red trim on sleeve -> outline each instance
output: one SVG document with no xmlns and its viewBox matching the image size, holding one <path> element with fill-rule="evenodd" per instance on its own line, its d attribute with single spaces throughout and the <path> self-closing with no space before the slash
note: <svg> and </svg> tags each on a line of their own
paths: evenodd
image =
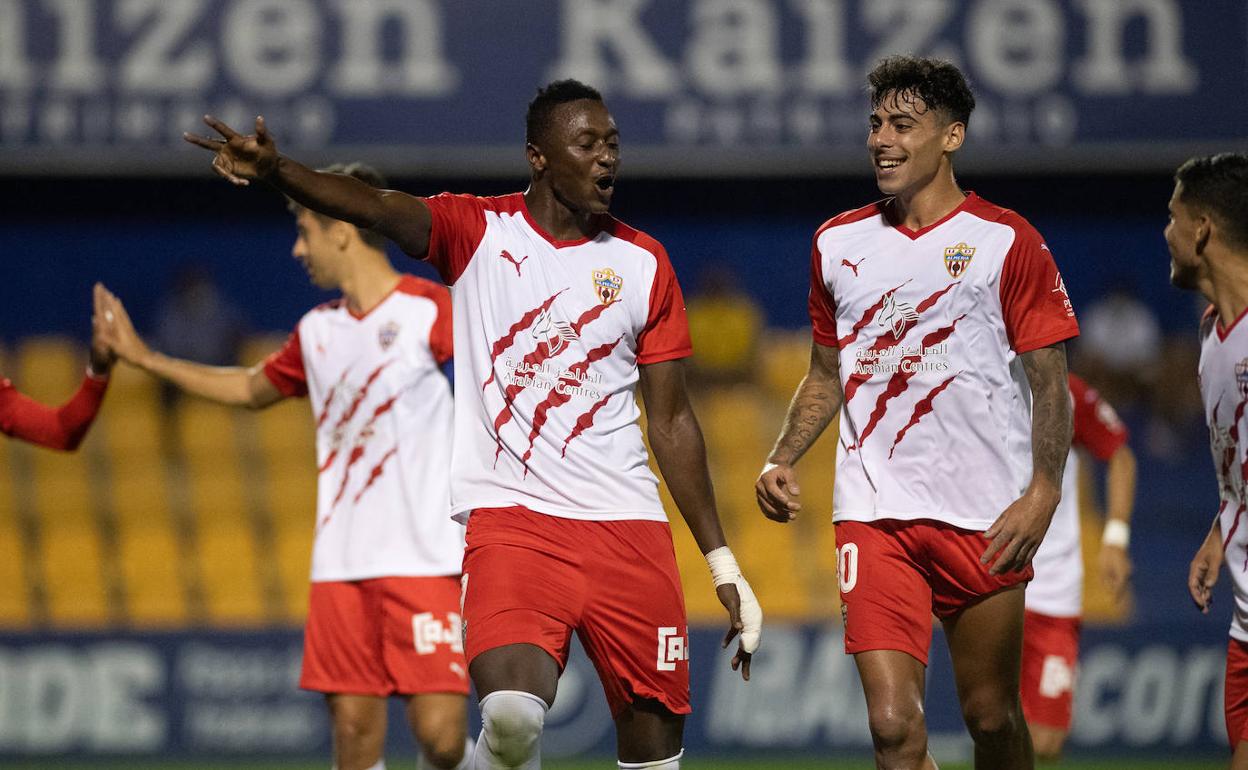
<svg viewBox="0 0 1248 770">
<path fill-rule="evenodd" d="M 1098 392 L 1072 372 L 1069 376 L 1069 386 L 1073 402 L 1073 420 L 1074 430 L 1072 443 L 1086 449 L 1100 461 L 1105 462 L 1129 439 L 1128 430 L 1110 405 L 1100 397 Z"/>
<path fill-rule="evenodd" d="M 52 449 L 72 451 L 78 447 L 97 414 L 108 385 L 108 378 L 93 377 L 88 374 L 75 394 L 60 408 L 48 407 L 18 392 L 8 379 L 0 380 L 0 431 L 12 437 Z"/>
<path fill-rule="evenodd" d="M 1014 229 L 1015 238 L 1004 260 L 999 289 L 1007 336 L 1013 350 L 1019 355 L 1079 336 L 1078 325 L 1065 286 L 1050 251 L 1037 231 L 1021 215 L 1006 209 L 996 209 L 999 213 L 993 219 Z"/>
<path fill-rule="evenodd" d="M 652 255 L 656 262 L 656 270 L 650 290 L 646 325 L 638 335 L 636 354 L 638 364 L 649 364 L 689 357 L 693 352 L 683 295 L 669 258 L 663 246 L 654 238 L 612 218 L 606 221 L 605 228 L 612 235 L 644 249 Z"/>
<path fill-rule="evenodd" d="M 486 224 L 483 212 L 489 207 L 486 200 L 472 195 L 443 193 L 422 199 L 431 213 L 431 226 L 429 244 L 425 258 L 438 272 L 446 284 L 451 285 L 461 276 L 484 237 Z"/>
<path fill-rule="evenodd" d="M 274 386 L 284 397 L 301 397 L 307 395 L 307 383 L 301 347 L 299 330 L 297 326 L 282 347 L 270 355 L 264 362 L 263 371 Z"/>
<path fill-rule="evenodd" d="M 409 295 L 427 298 L 436 304 L 437 311 L 434 321 L 430 328 L 429 341 L 430 348 L 436 361 L 440 365 L 445 363 L 453 357 L 453 329 L 451 296 L 446 287 L 412 275 L 404 275 L 397 290 Z"/>
<path fill-rule="evenodd" d="M 812 240 L 811 257 L 811 275 L 808 296 L 808 311 L 811 322 L 813 339 L 819 344 L 830 347 L 839 347 L 838 343 L 839 335 L 837 329 L 835 299 L 828 290 L 824 277 L 822 255 L 819 249 L 818 242 L 821 234 L 834 225 L 835 220 L 830 220 L 817 230 Z"/>
</svg>

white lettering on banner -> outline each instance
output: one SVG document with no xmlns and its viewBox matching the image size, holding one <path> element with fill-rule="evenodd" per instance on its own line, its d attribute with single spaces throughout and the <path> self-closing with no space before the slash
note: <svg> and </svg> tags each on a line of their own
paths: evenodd
<svg viewBox="0 0 1248 770">
<path fill-rule="evenodd" d="M 777 91 L 784 85 L 779 50 L 777 7 L 752 0 L 696 0 L 692 9 L 693 32 L 687 47 L 686 61 L 692 81 L 700 90 L 717 97 L 732 97 L 745 93 Z"/>
<path fill-rule="evenodd" d="M 461 617 L 458 613 L 447 613 L 446 623 L 434 617 L 432 612 L 414 614 L 412 618 L 414 645 L 418 654 L 425 655 L 434 653 L 438 645 L 444 644 L 449 646 L 453 652 L 463 653 L 463 639 Z"/>
<path fill-rule="evenodd" d="M 458 70 L 444 59 L 441 16 L 433 0 L 333 0 L 332 5 L 343 23 L 342 37 L 343 51 L 336 67 L 330 74 L 329 83 L 335 91 L 357 97 L 374 97 L 386 94 L 433 97 L 457 91 L 460 79 Z M 399 62 L 385 61 L 382 53 L 384 28 L 397 26 L 402 32 L 402 52 Z"/>
<path fill-rule="evenodd" d="M 657 666 L 657 671 L 676 671 L 677 662 L 689 660 L 689 653 L 686 636 L 679 633 L 679 629 L 675 627 L 658 627 L 657 632 L 658 643 Z"/>
<path fill-rule="evenodd" d="M 186 709 L 183 728 L 193 748 L 200 750 L 226 750 L 232 752 L 261 750 L 267 752 L 284 750 L 305 752 L 319 741 L 323 723 L 319 702 L 261 704 L 224 701 L 220 702 L 192 702 Z"/>
<path fill-rule="evenodd" d="M 298 687 L 301 663 L 301 650 L 296 647 L 286 649 L 260 648 L 242 648 L 232 645 L 216 645 L 205 642 L 188 642 L 180 647 L 174 666 L 179 684 L 193 697 L 232 699 L 286 694 Z"/>
<path fill-rule="evenodd" d="M 852 657 L 845 655 L 841 630 L 827 630 L 815 635 L 809 644 L 799 627 L 776 625 L 767 627 L 767 643 L 753 656 L 750 687 L 740 687 L 739 676 L 727 666 L 716 666 L 710 700 L 704 723 L 708 738 L 721 745 L 757 748 L 800 748 L 819 738 L 835 746 L 871 747 L 865 702 Z"/>
<path fill-rule="evenodd" d="M 914 55 L 932 56 L 957 62 L 961 59 L 956 50 L 944 44 L 940 37 L 954 10 L 954 0 L 870 0 L 859 4 L 864 26 L 869 33 L 882 36 L 877 46 L 864 60 L 864 70 L 872 68 L 880 59 L 902 52 Z"/>
<path fill-rule="evenodd" d="M 1074 64 L 1072 82 L 1080 90 L 1090 94 L 1124 95 L 1137 92 L 1149 94 L 1176 94 L 1193 92 L 1198 85 L 1199 75 L 1194 63 L 1183 54 L 1183 25 L 1181 7 L 1175 0 L 1075 0 L 1088 22 L 1088 47 L 1085 58 Z M 1149 43 L 1145 57 L 1133 66 L 1126 61 L 1125 27 L 1141 18 L 1147 26 Z"/>
<path fill-rule="evenodd" d="M 797 69 L 798 79 L 803 91 L 811 94 L 845 96 L 851 94 L 856 88 L 856 75 L 852 72 L 845 53 L 846 32 L 844 0 L 788 0 L 792 9 L 802 17 L 806 33 L 806 58 Z"/>
<path fill-rule="evenodd" d="M 1225 729 L 1221 706 L 1221 677 L 1224 671 L 1225 647 L 1195 647 L 1179 650 L 1166 646 L 1154 645 L 1130 654 L 1116 645 L 1105 644 L 1085 652 L 1081 659 L 1074 700 L 1075 710 L 1071 740 L 1083 746 L 1097 746 L 1120 740 L 1134 746 L 1181 745 L 1194 741 L 1202 731 L 1214 741 L 1225 741 Z"/>
<path fill-rule="evenodd" d="M 978 3 L 971 11 L 967 24 L 967 52 L 975 68 L 985 82 L 1005 95 L 1032 95 L 1051 89 L 1059 83 L 1064 63 L 1064 26 L 1061 10 L 1055 3 L 1032 0 L 999 0 L 991 3 Z"/>
<path fill-rule="evenodd" d="M 287 95 L 304 89 L 311 84 L 318 72 L 323 18 L 310 0 L 234 0 L 226 10 L 222 27 L 223 64 L 234 80 L 249 90 L 264 96 Z"/>
<path fill-rule="evenodd" d="M 165 745 L 168 735 L 167 716 L 143 699 L 161 693 L 166 685 L 164 668 L 160 654 L 148 646 L 124 643 L 101 643 L 85 649 L 56 645 L 0 650 L 0 750 L 39 753 L 59 753 L 82 749 L 104 752 L 151 752 Z"/>
<path fill-rule="evenodd" d="M 96 23 L 97 9 L 96 0 L 45 0 L 45 9 L 57 17 L 58 49 L 59 55 L 51 71 L 50 84 L 53 91 L 89 93 L 100 90 L 105 84 L 104 74 L 108 71 L 104 63 L 96 57 Z"/>
<path fill-rule="evenodd" d="M 550 71 L 550 78 L 575 77 L 607 91 L 617 88 L 632 97 L 658 97 L 675 95 L 681 87 L 680 71 L 665 58 L 642 24 L 640 13 L 649 0 L 562 0 L 560 58 Z M 603 55 L 608 48 L 620 65 L 620 72 L 616 75 Z"/>
<path fill-rule="evenodd" d="M 33 68 L 29 60 L 26 45 L 27 26 L 25 12 L 20 0 L 0 0 L 0 89 L 25 90 L 33 85 Z"/>
<path fill-rule="evenodd" d="M 171 94 L 200 91 L 210 86 L 216 75 L 216 58 L 210 44 L 202 39 L 186 45 L 190 29 L 205 10 L 207 0 L 118 0 L 115 11 L 115 20 L 119 30 L 128 35 L 137 35 L 133 44 L 120 59 L 118 67 L 118 86 L 125 91 Z"/>
</svg>

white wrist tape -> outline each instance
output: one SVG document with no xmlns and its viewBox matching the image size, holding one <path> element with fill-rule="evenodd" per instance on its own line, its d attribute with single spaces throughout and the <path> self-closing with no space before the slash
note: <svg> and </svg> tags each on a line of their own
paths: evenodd
<svg viewBox="0 0 1248 770">
<path fill-rule="evenodd" d="M 740 600 L 740 615 L 743 626 L 740 636 L 741 647 L 747 653 L 754 653 L 760 644 L 763 615 L 760 605 L 750 586 L 741 573 L 734 556 L 726 545 L 705 554 L 711 573 L 713 582 L 716 587 L 727 584 L 733 584 L 737 589 Z"/>
<path fill-rule="evenodd" d="M 1130 538 L 1130 527 L 1127 523 L 1117 519 L 1112 519 L 1107 521 L 1104 527 L 1102 537 L 1102 544 L 1124 548 L 1128 546 Z"/>
</svg>

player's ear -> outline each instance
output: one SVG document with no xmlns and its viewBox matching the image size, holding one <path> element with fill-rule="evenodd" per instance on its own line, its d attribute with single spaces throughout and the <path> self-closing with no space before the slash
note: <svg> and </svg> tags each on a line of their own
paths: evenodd
<svg viewBox="0 0 1248 770">
<path fill-rule="evenodd" d="M 1199 255 L 1204 252 L 1212 235 L 1214 224 L 1213 220 L 1204 212 L 1196 216 L 1196 224 L 1193 242 L 1195 254 Z"/>
<path fill-rule="evenodd" d="M 949 153 L 956 152 L 962 145 L 965 138 L 966 124 L 960 121 L 954 121 L 946 127 L 944 151 Z"/>
<path fill-rule="evenodd" d="M 339 220 L 334 220 L 330 227 L 330 234 L 332 241 L 339 250 L 345 250 L 350 244 L 353 236 L 358 238 L 358 231 L 355 226 L 346 222 Z"/>
<path fill-rule="evenodd" d="M 526 156 L 533 173 L 538 174 L 544 171 L 547 165 L 547 161 L 543 153 L 538 147 L 531 143 L 526 143 Z"/>
</svg>

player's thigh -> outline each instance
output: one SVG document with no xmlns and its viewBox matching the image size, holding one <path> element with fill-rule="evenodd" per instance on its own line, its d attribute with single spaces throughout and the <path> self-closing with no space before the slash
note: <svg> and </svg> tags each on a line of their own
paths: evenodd
<svg viewBox="0 0 1248 770">
<path fill-rule="evenodd" d="M 380 621 L 384 630 L 381 650 L 383 662 L 394 692 L 403 695 L 442 693 L 465 696 L 469 693 L 467 662 L 464 653 L 460 603 L 460 581 L 457 575 L 430 577 L 385 577 L 373 581 L 382 598 Z"/>
<path fill-rule="evenodd" d="M 931 637 L 932 595 L 925 572 L 917 561 L 906 533 L 910 526 L 904 522 L 862 522 L 847 521 L 836 523 L 838 579 L 845 632 L 845 651 L 852 655 L 875 650 L 891 650 L 908 654 L 922 665 L 927 663 Z"/>
<path fill-rule="evenodd" d="M 998 591 L 952 615 L 942 619 L 950 651 L 958 694 L 964 711 L 992 710 L 1017 704 L 1019 698 L 1023 627 L 1024 590 L 1022 584 Z"/>
<path fill-rule="evenodd" d="M 464 744 L 467 734 L 467 696 L 448 693 L 427 693 L 407 697 L 406 714 L 409 725 L 413 734 L 422 745 L 446 744 L 451 746 Z"/>
<path fill-rule="evenodd" d="M 469 669 L 479 700 L 494 692 L 508 690 L 530 693 L 543 699 L 549 707 L 554 703 L 561 666 L 548 650 L 532 644 L 514 643 L 488 649 L 472 658 Z"/>
<path fill-rule="evenodd" d="M 856 654 L 854 658 L 867 702 L 869 718 L 874 730 L 880 728 L 883 721 L 895 720 L 903 724 L 922 725 L 925 688 L 926 666 L 911 654 L 897 650 L 867 650 Z"/>
<path fill-rule="evenodd" d="M 577 632 L 587 655 L 598 672 L 612 714 L 617 717 L 634 702 L 651 700 L 673 714 L 689 714 L 689 655 L 687 621 L 682 589 L 669 528 L 665 522 L 643 521 L 597 522 L 594 537 L 586 541 L 587 601 Z"/>
<path fill-rule="evenodd" d="M 619 761 L 627 763 L 640 763 L 657 761 L 677 756 L 682 750 L 685 715 L 674 713 L 661 703 L 651 699 L 636 698 L 614 717 L 617 735 L 617 754 Z"/>
<path fill-rule="evenodd" d="M 1038 753 L 1048 755 L 1059 752 L 1072 719 L 1080 624 L 1079 618 L 1051 616 L 1025 610 L 1020 692 L 1025 717 L 1033 733 L 1033 742 Z"/>
<path fill-rule="evenodd" d="M 350 760 L 347 765 L 380 756 L 385 736 L 387 719 L 386 698 L 377 696 L 340 693 L 326 695 L 334 737 L 335 754 L 341 765 L 343 757 Z"/>
</svg>

